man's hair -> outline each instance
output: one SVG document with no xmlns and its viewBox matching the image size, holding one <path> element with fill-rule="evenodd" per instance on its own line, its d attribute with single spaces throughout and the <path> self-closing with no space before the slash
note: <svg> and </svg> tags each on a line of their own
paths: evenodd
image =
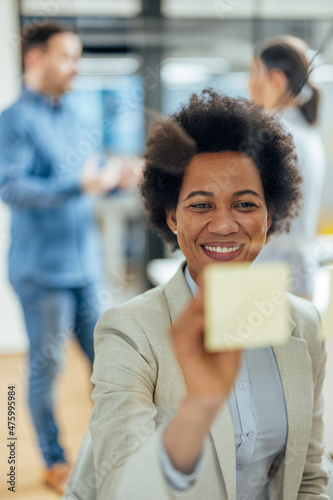
<svg viewBox="0 0 333 500">
<path fill-rule="evenodd" d="M 60 33 L 77 33 L 75 29 L 72 25 L 68 24 L 54 22 L 42 20 L 28 25 L 27 25 L 22 29 L 21 36 L 21 44 L 22 56 L 23 62 L 27 53 L 31 50 L 35 48 L 45 48 L 49 39 L 53 36 Z"/>
<path fill-rule="evenodd" d="M 165 119 L 156 121 L 150 128 L 145 157 L 146 161 L 140 186 L 146 212 L 151 225 L 168 244 L 174 249 L 178 248 L 177 238 L 169 228 L 166 219 L 166 212 L 177 208 L 179 194 L 186 170 L 194 155 L 202 153 L 222 153 L 228 151 L 244 153 L 252 159 L 259 173 L 264 191 L 266 204 L 272 215 L 272 224 L 268 232 L 268 236 L 276 232 L 288 231 L 291 219 L 297 215 L 301 196 L 301 184 L 302 180 L 298 167 L 294 144 L 290 135 L 286 133 L 276 118 L 266 113 L 263 107 L 255 105 L 247 99 L 229 97 L 211 89 L 204 89 L 201 95 L 193 94 L 188 102 L 182 105 L 178 111 Z"/>
</svg>

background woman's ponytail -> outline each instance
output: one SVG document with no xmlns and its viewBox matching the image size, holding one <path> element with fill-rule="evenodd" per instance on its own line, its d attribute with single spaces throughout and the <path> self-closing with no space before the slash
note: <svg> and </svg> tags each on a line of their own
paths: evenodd
<svg viewBox="0 0 333 500">
<path fill-rule="evenodd" d="M 310 88 L 312 92 L 312 96 L 307 100 L 303 103 L 297 104 L 300 110 L 307 121 L 312 125 L 316 123 L 318 116 L 318 110 L 320 98 L 320 92 L 318 88 L 309 81 L 306 85 Z"/>
</svg>

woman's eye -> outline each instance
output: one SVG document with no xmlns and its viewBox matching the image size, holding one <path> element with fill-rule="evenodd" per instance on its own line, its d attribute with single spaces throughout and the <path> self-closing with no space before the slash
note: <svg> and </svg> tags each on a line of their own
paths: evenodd
<svg viewBox="0 0 333 500">
<path fill-rule="evenodd" d="M 201 209 L 205 209 L 210 207 L 210 205 L 206 203 L 195 203 L 197 204 L 193 204 L 192 203 L 191 208 Z"/>
<path fill-rule="evenodd" d="M 256 205 L 254 203 L 248 202 L 241 202 L 236 205 L 237 209 L 239 206 L 239 208 L 248 209 L 248 210 L 256 208 Z"/>
</svg>

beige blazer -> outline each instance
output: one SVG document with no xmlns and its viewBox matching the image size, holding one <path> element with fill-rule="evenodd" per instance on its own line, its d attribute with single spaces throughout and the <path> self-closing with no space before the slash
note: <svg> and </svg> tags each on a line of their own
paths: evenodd
<svg viewBox="0 0 333 500">
<path fill-rule="evenodd" d="M 118 307 L 107 311 L 98 322 L 95 332 L 95 345 L 96 355 L 92 380 L 95 385 L 93 396 L 95 403 L 90 422 L 90 428 L 96 475 L 97 500 L 236 500 L 236 469 L 233 427 L 227 405 L 220 412 L 213 425 L 204 450 L 204 467 L 199 479 L 186 491 L 176 491 L 167 484 L 162 473 L 157 452 L 158 441 L 165 425 L 173 415 L 186 392 L 183 376 L 168 335 L 170 325 L 183 309 L 192 296 L 184 278 L 182 265 L 174 277 L 166 284 L 149 291 Z M 322 385 L 324 375 L 325 349 L 316 337 L 319 321 L 317 311 L 309 302 L 290 295 L 291 315 L 289 326 L 290 339 L 286 345 L 274 348 L 284 390 L 288 417 L 288 437 L 286 451 L 276 459 L 271 470 L 270 499 L 289 500 L 329 499 L 326 495 L 327 475 L 323 458 Z"/>
</svg>

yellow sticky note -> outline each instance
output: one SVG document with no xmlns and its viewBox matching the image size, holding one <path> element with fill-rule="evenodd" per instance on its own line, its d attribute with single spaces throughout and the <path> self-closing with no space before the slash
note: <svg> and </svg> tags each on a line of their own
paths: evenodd
<svg viewBox="0 0 333 500">
<path fill-rule="evenodd" d="M 207 266 L 204 273 L 205 291 L 205 348 L 209 351 L 255 347 L 284 344 L 288 337 L 289 311 L 285 293 L 288 289 L 290 271 L 288 266 L 285 262 L 265 263 L 250 267 L 247 263 L 217 264 Z"/>
<path fill-rule="evenodd" d="M 330 273 L 329 299 L 327 303 L 327 307 L 325 309 L 322 313 L 323 320 L 322 325 L 320 331 L 320 339 L 324 340 L 330 337 L 333 337 L 333 270 L 331 268 Z"/>
</svg>

